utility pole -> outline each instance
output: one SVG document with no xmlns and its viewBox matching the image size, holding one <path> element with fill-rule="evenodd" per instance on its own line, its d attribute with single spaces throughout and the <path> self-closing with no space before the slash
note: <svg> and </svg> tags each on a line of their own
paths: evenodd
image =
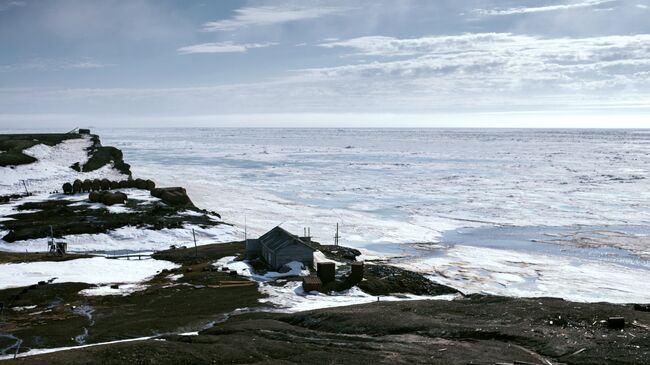
<svg viewBox="0 0 650 365">
<path fill-rule="evenodd" d="M 338 246 L 339 244 L 339 237 L 340 239 L 339 232 L 339 224 L 337 221 L 336 228 L 336 233 L 334 237 L 335 241 L 335 246 Z"/>
<path fill-rule="evenodd" d="M 198 257 L 198 250 L 197 246 L 195 232 L 193 228 L 192 231 L 193 237 L 195 248 L 195 257 Z"/>
<path fill-rule="evenodd" d="M 21 180 L 21 181 L 23 185 L 27 195 L 29 195 L 29 192 L 27 188 L 25 180 Z"/>
</svg>

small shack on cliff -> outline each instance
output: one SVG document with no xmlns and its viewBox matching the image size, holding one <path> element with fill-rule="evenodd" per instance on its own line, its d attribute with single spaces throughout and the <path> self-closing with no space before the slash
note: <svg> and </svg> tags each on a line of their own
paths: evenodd
<svg viewBox="0 0 650 365">
<path fill-rule="evenodd" d="M 246 251 L 248 259 L 260 258 L 267 263 L 269 267 L 276 270 L 288 263 L 294 261 L 302 262 L 307 267 L 313 266 L 315 248 L 311 245 L 311 241 L 309 237 L 299 237 L 277 226 L 257 239 L 246 239 Z"/>
</svg>

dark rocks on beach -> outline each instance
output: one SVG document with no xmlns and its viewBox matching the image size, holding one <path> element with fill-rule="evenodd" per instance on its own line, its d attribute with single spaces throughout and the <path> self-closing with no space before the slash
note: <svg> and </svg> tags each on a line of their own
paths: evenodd
<svg viewBox="0 0 650 365">
<path fill-rule="evenodd" d="M 160 199 L 167 204 L 175 206 L 194 206 L 185 189 L 181 187 L 171 187 L 167 188 L 155 188 L 151 190 L 151 195 Z"/>
<path fill-rule="evenodd" d="M 139 179 L 135 179 L 135 187 L 139 189 L 146 189 L 146 184 L 145 180 L 138 178 Z"/>
<path fill-rule="evenodd" d="M 119 187 L 119 182 L 115 181 L 110 181 L 110 189 L 118 189 Z"/>
</svg>

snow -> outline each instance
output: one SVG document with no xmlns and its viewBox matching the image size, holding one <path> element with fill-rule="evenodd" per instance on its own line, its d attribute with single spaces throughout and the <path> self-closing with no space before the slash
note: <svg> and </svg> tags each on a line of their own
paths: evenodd
<svg viewBox="0 0 650 365">
<path fill-rule="evenodd" d="M 253 268 L 245 261 L 236 261 L 236 256 L 225 256 L 212 264 L 219 269 L 226 267 L 230 270 L 233 270 L 237 271 L 238 275 L 246 277 L 259 282 L 264 282 L 292 276 L 307 276 L 310 272 L 302 263 L 294 261 L 286 264 L 289 269 L 290 270 L 284 273 L 270 271 L 263 275 L 257 274 Z"/>
<path fill-rule="evenodd" d="M 71 235 L 63 236 L 61 240 L 68 242 L 68 252 L 99 252 L 122 251 L 136 252 L 166 250 L 172 245 L 180 246 L 184 245 L 189 246 L 193 244 L 192 228 L 196 232 L 197 245 L 202 245 L 234 241 L 240 232 L 237 228 L 225 224 L 217 226 L 204 228 L 194 225 L 185 225 L 181 228 L 155 230 L 128 226 L 109 231 L 108 233 Z M 24 240 L 8 243 L 0 240 L 0 250 L 16 252 L 43 252 L 47 247 L 47 238 Z"/>
<path fill-rule="evenodd" d="M 162 270 L 177 268 L 178 265 L 166 261 L 149 259 L 145 260 L 133 260 L 111 259 L 103 257 L 94 257 L 92 258 L 84 258 L 55 262 L 39 262 L 4 264 L 0 264 L 0 289 L 28 286 L 55 278 L 54 283 L 71 282 L 79 282 L 91 284 L 130 283 L 138 283 L 146 280 Z"/>
<path fill-rule="evenodd" d="M 406 260 L 396 265 L 402 268 L 428 274 L 433 281 L 456 288 L 465 293 L 478 293 L 522 297 L 556 297 L 578 302 L 650 303 L 650 284 L 647 267 L 626 265 L 611 262 L 594 260 L 587 257 L 557 255 L 538 253 L 531 254 L 522 252 L 491 248 L 457 245 L 433 257 Z"/>
<path fill-rule="evenodd" d="M 133 293 L 146 290 L 148 287 L 147 285 L 137 284 L 124 284 L 115 289 L 111 288 L 111 285 L 104 285 L 93 288 L 83 290 L 79 292 L 80 295 L 89 296 L 127 296 Z"/>
<path fill-rule="evenodd" d="M 81 179 L 107 178 L 111 180 L 121 180 L 128 177 L 116 170 L 111 166 L 104 166 L 95 171 L 82 173 L 73 170 L 69 167 L 77 162 L 84 164 L 88 159 L 86 148 L 90 147 L 92 143 L 88 135 L 81 138 L 67 140 L 54 146 L 39 144 L 22 151 L 26 154 L 39 159 L 35 163 L 10 167 L 0 167 L 0 195 L 5 195 L 25 192 L 21 180 L 24 180 L 30 192 L 42 193 L 43 192 L 60 191 L 63 183 Z"/>
<path fill-rule="evenodd" d="M 275 311 L 288 313 L 319 309 L 362 304 L 380 301 L 425 300 L 453 300 L 460 297 L 456 295 L 426 296 L 419 296 L 407 294 L 403 294 L 387 296 L 372 296 L 355 287 L 345 291 L 339 292 L 333 292 L 328 295 L 323 293 L 315 292 L 305 293 L 300 282 L 289 282 L 283 286 L 277 286 L 266 283 L 261 283 L 259 288 L 260 292 L 269 296 L 268 298 L 261 299 L 260 302 L 267 303 L 275 306 Z"/>
</svg>

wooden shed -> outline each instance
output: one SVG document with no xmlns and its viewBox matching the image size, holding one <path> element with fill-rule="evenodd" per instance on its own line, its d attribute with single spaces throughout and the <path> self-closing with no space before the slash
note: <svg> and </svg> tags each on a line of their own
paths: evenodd
<svg viewBox="0 0 650 365">
<path fill-rule="evenodd" d="M 247 256 L 250 258 L 256 256 L 261 258 L 273 269 L 279 269 L 284 265 L 293 261 L 301 262 L 306 266 L 313 266 L 313 255 L 316 250 L 307 240 L 292 234 L 281 227 L 277 226 L 256 240 L 247 240 L 246 245 Z"/>
</svg>

